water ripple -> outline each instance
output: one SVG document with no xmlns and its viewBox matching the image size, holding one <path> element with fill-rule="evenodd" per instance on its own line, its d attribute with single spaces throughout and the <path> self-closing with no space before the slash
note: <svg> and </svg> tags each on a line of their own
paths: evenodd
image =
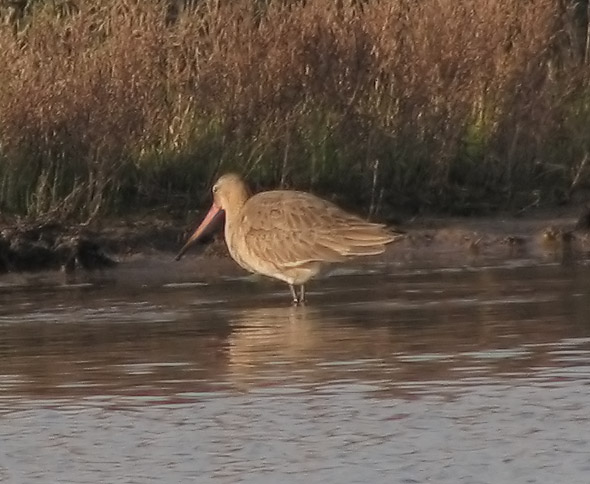
<svg viewBox="0 0 590 484">
<path fill-rule="evenodd" d="M 37 286 L 19 280 L 11 285 L 0 282 L 0 481 L 10 483 L 181 482 L 216 482 L 436 483 L 557 482 L 586 483 L 590 468 L 586 450 L 590 443 L 590 416 L 587 409 L 590 374 L 590 266 L 535 265 L 526 261 L 476 267 L 400 270 L 386 266 L 341 272 L 310 287 L 311 307 L 288 308 L 284 287 L 237 278 L 219 283 L 168 279 L 162 283 L 117 284 L 112 275 L 67 286 L 42 280 Z"/>
</svg>

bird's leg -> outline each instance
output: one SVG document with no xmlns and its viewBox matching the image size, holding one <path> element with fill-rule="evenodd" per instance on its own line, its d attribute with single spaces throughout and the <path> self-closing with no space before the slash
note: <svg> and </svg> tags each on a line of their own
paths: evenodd
<svg viewBox="0 0 590 484">
<path fill-rule="evenodd" d="M 305 287 L 302 283 L 302 285 L 300 285 L 300 289 L 299 304 L 301 305 L 305 304 Z"/>
<path fill-rule="evenodd" d="M 289 284 L 289 286 L 293 300 L 292 299 L 292 304 L 295 306 L 299 305 L 299 299 L 296 292 L 295 287 L 291 284 Z"/>
</svg>

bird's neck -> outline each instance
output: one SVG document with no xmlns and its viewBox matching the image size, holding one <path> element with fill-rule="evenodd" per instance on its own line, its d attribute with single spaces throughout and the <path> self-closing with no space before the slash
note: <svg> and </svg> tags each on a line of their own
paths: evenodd
<svg viewBox="0 0 590 484">
<path fill-rule="evenodd" d="M 227 208 L 225 208 L 226 224 L 231 223 L 235 221 L 239 218 L 243 208 L 248 199 L 250 195 L 247 191 L 243 190 L 242 192 L 236 193 Z"/>
</svg>

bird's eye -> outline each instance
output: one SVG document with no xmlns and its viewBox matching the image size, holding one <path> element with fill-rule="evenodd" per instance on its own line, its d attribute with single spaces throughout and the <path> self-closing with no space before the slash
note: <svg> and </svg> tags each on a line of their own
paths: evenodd
<svg viewBox="0 0 590 484">
<path fill-rule="evenodd" d="M 218 186 L 213 186 L 212 191 L 214 193 L 216 193 L 218 190 Z"/>
</svg>

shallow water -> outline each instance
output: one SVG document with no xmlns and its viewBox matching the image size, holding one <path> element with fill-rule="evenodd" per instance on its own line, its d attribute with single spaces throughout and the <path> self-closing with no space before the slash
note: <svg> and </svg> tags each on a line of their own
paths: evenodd
<svg viewBox="0 0 590 484">
<path fill-rule="evenodd" d="M 161 272 L 143 264 L 69 280 L 60 274 L 3 277 L 0 288 L 0 481 L 11 483 L 185 482 L 460 483 L 587 483 L 590 475 L 590 266 L 584 261 L 561 263 L 512 260 L 449 268 L 415 264 L 366 266 L 360 271 L 342 270 L 310 287 L 308 308 L 290 308 L 287 290 L 279 284 L 235 278 L 203 280 L 191 272 Z"/>
</svg>

